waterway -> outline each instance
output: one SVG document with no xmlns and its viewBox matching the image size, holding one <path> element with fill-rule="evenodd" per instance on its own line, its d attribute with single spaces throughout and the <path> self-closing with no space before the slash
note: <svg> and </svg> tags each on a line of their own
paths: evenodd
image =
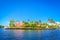
<svg viewBox="0 0 60 40">
<path fill-rule="evenodd" d="M 54 30 L 6 30 L 2 28 L 0 28 L 0 40 L 60 40 L 60 30 L 56 30 L 58 29 Z"/>
</svg>

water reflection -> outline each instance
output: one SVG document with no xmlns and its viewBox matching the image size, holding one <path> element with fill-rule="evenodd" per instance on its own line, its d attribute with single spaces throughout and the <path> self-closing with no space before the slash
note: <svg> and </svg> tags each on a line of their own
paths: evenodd
<svg viewBox="0 0 60 40">
<path fill-rule="evenodd" d="M 19 37 L 22 38 L 24 34 L 24 30 L 14 30 L 14 33 L 15 37 Z"/>
<path fill-rule="evenodd" d="M 4 29 L 0 29 L 0 40 L 60 40 L 60 30 L 5 30 L 4 32 Z"/>
</svg>

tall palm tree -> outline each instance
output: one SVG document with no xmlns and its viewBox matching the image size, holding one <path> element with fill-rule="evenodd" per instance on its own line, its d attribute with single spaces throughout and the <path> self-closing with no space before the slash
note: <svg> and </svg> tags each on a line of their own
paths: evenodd
<svg viewBox="0 0 60 40">
<path fill-rule="evenodd" d="M 31 19 L 28 19 L 28 23 L 30 20 Z"/>
<path fill-rule="evenodd" d="M 4 26 L 2 25 L 0 25 L 0 28 L 4 28 Z"/>
<path fill-rule="evenodd" d="M 28 19 L 28 23 L 30 23 L 30 19 Z"/>
<path fill-rule="evenodd" d="M 54 24 L 55 25 L 50 25 L 52 28 L 56 28 L 57 27 L 56 23 L 57 24 L 53 19 L 48 19 L 49 22 Z"/>
<path fill-rule="evenodd" d="M 15 20 L 10 20 L 10 24 L 9 25 L 10 27 L 14 27 L 15 25 L 14 26 Z"/>
<path fill-rule="evenodd" d="M 29 25 L 30 25 L 30 27 L 34 29 L 36 26 L 36 25 L 32 20 Z"/>
<path fill-rule="evenodd" d="M 29 23 L 25 21 L 23 21 L 24 25 L 24 27 L 29 27 Z"/>
<path fill-rule="evenodd" d="M 14 21 L 17 22 L 21 22 L 18 20 Z"/>
<path fill-rule="evenodd" d="M 38 21 L 41 23 L 41 20 Z"/>
<path fill-rule="evenodd" d="M 48 20 L 50 23 L 54 23 L 56 22 L 52 19 L 48 19 Z"/>
<path fill-rule="evenodd" d="M 41 19 L 40 21 L 39 19 L 40 26 L 41 28 L 42 23 Z"/>
</svg>

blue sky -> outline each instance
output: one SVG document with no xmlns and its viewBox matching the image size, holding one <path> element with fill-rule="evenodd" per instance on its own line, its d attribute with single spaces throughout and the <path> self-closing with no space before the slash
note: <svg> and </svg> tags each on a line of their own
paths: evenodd
<svg viewBox="0 0 60 40">
<path fill-rule="evenodd" d="M 25 20 L 25 21 L 29 19 L 33 21 L 42 20 L 43 22 L 47 22 L 48 17 L 49 18 L 53 18 L 55 21 L 59 21 L 60 23 L 60 1 L 58 0 L 0 0 L 0 25 L 8 25 L 9 21 L 13 19 L 16 20 L 20 20 L 21 21 Z"/>
</svg>

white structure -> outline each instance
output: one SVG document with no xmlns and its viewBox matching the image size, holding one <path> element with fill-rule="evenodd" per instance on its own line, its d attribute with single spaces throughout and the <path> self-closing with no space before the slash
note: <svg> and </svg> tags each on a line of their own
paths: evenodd
<svg viewBox="0 0 60 40">
<path fill-rule="evenodd" d="M 60 22 L 56 22 L 56 23 L 59 27 L 60 29 Z"/>
<path fill-rule="evenodd" d="M 50 25 L 57 25 L 54 23 L 47 23 Z"/>
<path fill-rule="evenodd" d="M 8 26 L 4 26 L 4 28 L 8 28 Z"/>
<path fill-rule="evenodd" d="M 50 27 L 46 26 L 47 29 Z"/>
</svg>

